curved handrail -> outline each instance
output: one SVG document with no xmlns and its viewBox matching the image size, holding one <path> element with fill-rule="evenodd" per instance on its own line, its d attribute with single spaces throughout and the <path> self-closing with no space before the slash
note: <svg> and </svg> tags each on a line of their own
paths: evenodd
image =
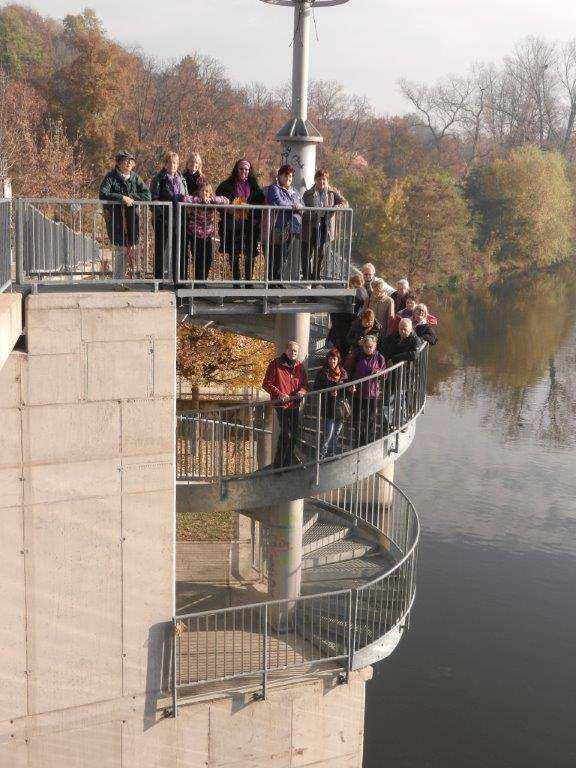
<svg viewBox="0 0 576 768">
<path fill-rule="evenodd" d="M 301 397 L 293 397 L 285 402 L 250 402 L 203 411 L 199 410 L 179 414 L 177 429 L 177 481 L 182 482 L 214 482 L 248 477 L 255 474 L 274 473 L 315 465 L 318 472 L 321 465 L 384 439 L 392 439 L 410 425 L 423 409 L 426 395 L 428 348 L 424 345 L 414 361 L 398 363 L 370 376 L 324 389 L 312 391 Z M 342 425 L 336 427 L 337 436 L 329 443 L 330 420 L 335 418 Z M 347 418 L 340 418 L 340 402 L 349 403 L 350 413 Z M 273 444 L 276 432 L 275 452 Z"/>
<path fill-rule="evenodd" d="M 388 654 L 382 650 L 382 642 L 401 626 L 412 608 L 416 592 L 415 581 L 420 529 L 417 513 L 410 499 L 393 483 L 378 474 L 315 498 L 316 502 L 333 513 L 355 521 L 371 539 L 379 544 L 381 552 L 387 552 L 393 561 L 392 566 L 383 564 L 383 570 L 374 578 L 359 586 L 354 583 L 338 590 L 281 600 L 270 600 L 231 608 L 177 615 L 174 620 L 175 634 L 174 674 L 176 697 L 179 691 L 210 682 L 238 680 L 261 675 L 264 687 L 269 673 L 276 671 L 306 667 L 323 662 L 335 662 L 349 670 L 371 663 Z"/>
</svg>

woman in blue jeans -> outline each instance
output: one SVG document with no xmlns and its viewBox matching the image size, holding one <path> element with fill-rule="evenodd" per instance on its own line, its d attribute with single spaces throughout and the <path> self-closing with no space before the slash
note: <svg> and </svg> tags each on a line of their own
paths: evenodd
<svg viewBox="0 0 576 768">
<path fill-rule="evenodd" d="M 346 387 L 335 388 L 318 396 L 322 398 L 321 407 L 321 417 L 324 422 L 324 441 L 321 447 L 320 458 L 323 459 L 334 455 L 337 451 L 338 438 L 342 429 L 343 423 L 341 412 L 343 402 L 346 400 Z M 314 390 L 322 390 L 334 387 L 347 381 L 348 375 L 341 363 L 341 357 L 337 348 L 331 348 L 327 354 L 325 363 L 318 373 L 314 383 Z"/>
</svg>

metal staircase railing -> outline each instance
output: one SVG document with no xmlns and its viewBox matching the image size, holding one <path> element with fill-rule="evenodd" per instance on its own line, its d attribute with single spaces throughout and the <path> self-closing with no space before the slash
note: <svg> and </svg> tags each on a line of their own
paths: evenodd
<svg viewBox="0 0 576 768">
<path fill-rule="evenodd" d="M 356 381 L 309 393 L 294 403 L 300 410 L 292 451 L 288 453 L 291 461 L 280 466 L 272 460 L 275 404 L 252 402 L 221 408 L 180 413 L 177 426 L 177 482 L 198 482 L 215 483 L 236 478 L 245 478 L 254 474 L 279 474 L 291 469 L 316 465 L 318 475 L 323 465 L 355 452 L 364 447 L 386 439 L 393 450 L 397 436 L 411 424 L 424 408 L 427 379 L 428 348 L 425 344 L 414 362 L 396 364 L 379 373 Z M 351 403 L 350 416 L 344 420 L 334 455 L 322 456 L 322 446 L 334 395 Z M 374 397 L 362 399 L 362 392 L 370 392 Z"/>
<path fill-rule="evenodd" d="M 328 663 L 333 664 L 348 672 L 389 655 L 382 641 L 395 632 L 400 633 L 415 598 L 416 586 L 415 578 L 420 528 L 417 514 L 409 498 L 395 485 L 377 474 L 370 478 L 322 495 L 314 502 L 333 514 L 353 520 L 388 556 L 377 576 L 362 583 L 353 573 L 348 576 L 348 586 L 290 599 L 265 601 L 231 608 L 177 615 L 174 620 L 175 645 L 174 660 L 174 711 L 182 700 L 197 694 L 199 686 L 219 683 L 221 690 L 233 690 L 241 684 L 257 683 L 264 697 L 270 677 Z"/>
</svg>

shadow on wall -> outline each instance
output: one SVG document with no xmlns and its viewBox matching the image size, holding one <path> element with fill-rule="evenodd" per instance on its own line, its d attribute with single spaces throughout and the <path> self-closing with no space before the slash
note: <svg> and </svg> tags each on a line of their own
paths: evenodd
<svg viewBox="0 0 576 768">
<path fill-rule="evenodd" d="M 172 622 L 161 622 L 152 626 L 149 631 L 146 682 L 146 695 L 144 711 L 143 730 L 146 731 L 158 722 L 158 701 L 170 693 L 172 678 L 172 662 L 174 650 L 174 635 L 172 630 L 173 626 Z"/>
</svg>

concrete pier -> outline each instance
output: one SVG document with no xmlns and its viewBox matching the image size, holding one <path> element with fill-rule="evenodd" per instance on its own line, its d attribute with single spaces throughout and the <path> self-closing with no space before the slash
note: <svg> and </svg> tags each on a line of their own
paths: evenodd
<svg viewBox="0 0 576 768">
<path fill-rule="evenodd" d="M 276 599 L 296 597 L 300 595 L 302 557 L 303 515 L 303 499 L 283 503 L 279 498 L 279 503 L 268 509 L 265 517 L 268 530 L 269 556 L 269 596 Z M 300 346 L 300 360 L 306 364 L 310 332 L 310 313 L 298 313 L 290 315 L 279 315 L 276 320 L 275 335 L 276 354 L 281 355 L 289 341 L 296 341 Z M 277 439 L 276 423 L 274 423 L 274 447 Z"/>
</svg>

